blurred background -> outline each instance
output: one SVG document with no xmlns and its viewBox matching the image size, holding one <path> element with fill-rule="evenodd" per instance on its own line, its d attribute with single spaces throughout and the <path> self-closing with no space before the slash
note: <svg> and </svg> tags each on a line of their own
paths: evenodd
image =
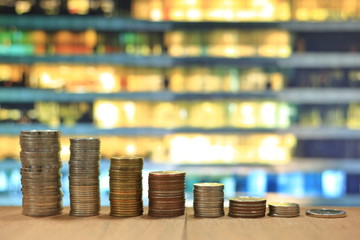
<svg viewBox="0 0 360 240">
<path fill-rule="evenodd" d="M 191 202 L 192 183 L 209 181 L 224 182 L 226 198 L 242 194 L 262 196 L 281 201 L 295 201 L 303 205 L 331 205 L 360 206 L 360 0 L 108 0 L 0 0 L 0 205 L 21 205 L 19 146 L 18 134 L 21 130 L 38 129 L 60 129 L 62 133 L 63 188 L 65 205 L 69 204 L 68 178 L 69 138 L 91 136 L 101 138 L 101 183 L 102 205 L 108 205 L 109 181 L 108 177 L 109 157 L 121 155 L 139 155 L 145 157 L 144 182 L 144 201 L 147 193 L 147 175 L 149 171 L 171 169 L 187 171 L 187 199 Z"/>
</svg>

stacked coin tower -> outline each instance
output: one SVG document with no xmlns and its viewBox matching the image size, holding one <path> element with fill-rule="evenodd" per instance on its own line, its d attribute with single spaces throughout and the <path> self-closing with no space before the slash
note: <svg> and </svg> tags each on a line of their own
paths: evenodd
<svg viewBox="0 0 360 240">
<path fill-rule="evenodd" d="M 281 202 L 273 202 L 268 204 L 269 208 L 269 212 L 268 216 L 277 217 L 295 217 L 299 216 L 300 212 L 300 209 L 298 204 L 297 203 Z"/>
<path fill-rule="evenodd" d="M 224 216 L 224 184 L 216 183 L 196 183 L 193 190 L 194 196 L 194 200 L 193 204 L 195 217 L 219 217 Z"/>
<path fill-rule="evenodd" d="M 61 167 L 60 152 L 61 148 L 59 139 L 61 132 L 48 130 L 44 131 L 34 131 L 22 131 L 20 135 L 20 141 L 21 149 L 20 156 L 22 165 L 21 172 L 21 177 L 23 200 L 23 214 L 29 216 L 48 216 L 60 214 L 62 210 L 61 173 L 60 172 Z"/>
<path fill-rule="evenodd" d="M 266 200 L 265 198 L 255 197 L 244 196 L 242 197 L 238 197 L 230 198 L 229 212 L 229 216 L 234 217 L 252 218 L 263 217 L 265 216 L 266 208 Z"/>
<path fill-rule="evenodd" d="M 109 198 L 110 202 L 110 215 L 118 217 L 129 217 L 138 216 L 143 214 L 142 187 L 142 172 L 144 161 L 142 157 L 111 157 L 111 163 L 109 172 L 110 182 L 110 194 Z"/>
<path fill-rule="evenodd" d="M 185 211 L 185 172 L 179 171 L 158 171 L 156 172 L 150 172 L 149 177 L 149 216 L 158 217 L 175 217 L 179 216 L 184 215 Z"/>
<path fill-rule="evenodd" d="M 99 172 L 100 148 L 100 140 L 97 138 L 75 138 L 70 140 L 70 150 L 69 173 L 70 195 L 70 215 L 79 217 L 94 216 L 99 214 L 100 208 Z"/>
</svg>

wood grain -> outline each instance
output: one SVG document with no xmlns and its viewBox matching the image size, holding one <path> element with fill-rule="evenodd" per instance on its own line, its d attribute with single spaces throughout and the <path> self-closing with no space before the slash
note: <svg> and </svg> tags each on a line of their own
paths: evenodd
<svg viewBox="0 0 360 240">
<path fill-rule="evenodd" d="M 203 239 L 217 239 L 258 240 L 290 240 L 308 240 L 335 239 L 360 240 L 360 208 L 340 208 L 347 211 L 348 216 L 344 218 L 334 219 L 324 219 L 309 217 L 304 215 L 305 209 L 302 209 L 300 216 L 295 218 L 280 218 L 267 216 L 262 218 L 234 218 L 226 216 L 219 218 L 195 218 L 192 213 L 192 209 L 188 209 L 187 222 L 186 228 L 187 232 L 186 236 L 188 240 Z"/>
<path fill-rule="evenodd" d="M 256 240 L 260 239 L 293 240 L 301 239 L 312 240 L 329 240 L 333 239 L 360 240 L 360 208 L 344 207 L 340 209 L 347 211 L 348 217 L 339 219 L 321 219 L 304 216 L 304 208 L 300 217 L 292 218 L 279 218 L 267 217 L 255 219 L 233 218 L 226 216 L 219 218 L 194 218 L 192 208 L 187 209 L 187 215 L 175 218 L 153 218 L 146 215 L 132 218 L 118 218 L 109 216 L 109 207 L 103 207 L 101 215 L 94 217 L 80 218 L 68 216 L 69 209 L 65 207 L 63 215 L 49 217 L 37 218 L 28 217 L 21 214 L 21 207 L 0 207 L 0 240 L 20 239 L 39 240 L 57 240 L 84 239 L 88 240 L 103 239 L 139 240 L 144 239 L 191 240 L 210 239 L 239 240 Z"/>
<path fill-rule="evenodd" d="M 143 239 L 152 240 L 164 239 L 171 240 L 178 240 L 183 239 L 186 215 L 174 218 L 155 218 L 145 215 L 137 217 L 127 218 L 122 218 L 112 217 L 108 215 L 109 211 L 109 207 L 102 207 L 102 212 L 99 216 L 82 218 L 69 216 L 69 208 L 65 208 L 62 215 L 48 217 L 34 218 L 21 215 L 21 207 L 0 207 L 0 240 L 15 240 L 19 239 L 36 240 L 62 240 L 79 239 L 94 240 L 120 239 L 139 240 Z"/>
</svg>

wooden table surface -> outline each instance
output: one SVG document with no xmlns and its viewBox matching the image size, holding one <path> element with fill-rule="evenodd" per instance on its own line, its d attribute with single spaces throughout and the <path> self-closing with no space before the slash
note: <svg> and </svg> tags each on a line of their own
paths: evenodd
<svg viewBox="0 0 360 240">
<path fill-rule="evenodd" d="M 360 240 L 360 208 L 343 207 L 339 209 L 347 211 L 347 217 L 336 219 L 324 219 L 309 217 L 304 215 L 305 208 L 301 212 L 301 216 L 294 218 L 280 218 L 268 217 L 252 219 L 240 218 L 233 218 L 226 216 L 219 218 L 194 218 L 192 209 L 188 207 L 186 216 L 171 218 L 153 218 L 146 215 L 130 218 L 118 218 L 109 216 L 109 207 L 103 207 L 101 215 L 95 217 L 77 218 L 68 215 L 69 208 L 65 208 L 62 215 L 38 218 L 23 216 L 21 212 L 21 207 L 0 207 L 0 240 L 26 239 L 31 240 L 57 240 L 84 239 L 88 240 L 99 239 L 116 239 L 123 240 L 130 239 L 139 240 L 143 239 L 156 240 L 164 239 L 169 240 L 187 239 L 192 240 L 208 239 L 237 240 L 251 240 L 255 239 L 264 240 L 272 239 L 277 240 L 295 240 L 299 239 L 312 240 L 329 240 L 333 239 L 340 240 Z"/>
</svg>

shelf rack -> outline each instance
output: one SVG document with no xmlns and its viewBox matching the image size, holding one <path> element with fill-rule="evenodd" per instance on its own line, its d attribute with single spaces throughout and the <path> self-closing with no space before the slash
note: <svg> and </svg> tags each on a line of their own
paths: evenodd
<svg viewBox="0 0 360 240">
<path fill-rule="evenodd" d="M 22 88 L 0 88 L 0 103 L 27 103 L 44 101 L 67 102 L 92 102 L 97 99 L 105 99 L 128 100 L 138 101 L 142 100 L 153 101 L 166 101 L 185 100 L 189 101 L 196 100 L 233 99 L 274 99 L 277 97 L 277 93 L 272 91 L 246 92 L 231 93 L 227 92 L 196 93 L 176 93 L 167 91 L 145 92 L 128 92 L 106 93 L 76 93 L 62 92 L 53 90 L 25 88 L 21 87 Z"/>
<path fill-rule="evenodd" d="M 255 100 L 273 100 L 296 104 L 335 104 L 360 103 L 360 89 L 348 88 L 295 88 L 285 89 L 281 91 L 255 91 L 233 92 L 219 92 L 197 93 L 178 93 L 167 91 L 145 92 L 127 92 L 105 93 L 74 93 L 64 92 L 48 89 L 37 89 L 20 87 L 18 88 L 6 88 L 4 87 L 0 89 L 0 103 L 28 103 L 45 101 L 46 102 L 92 102 L 98 99 L 142 101 L 143 100 L 156 102 L 161 101 L 168 101 L 185 100 L 189 101 L 200 100 L 215 100 L 238 99 Z"/>
<path fill-rule="evenodd" d="M 76 124 L 76 127 L 66 126 L 50 127 L 43 124 L 26 124 L 4 123 L 0 123 L 0 133 L 3 135 L 18 135 L 23 130 L 31 130 L 35 129 L 39 130 L 56 129 L 61 131 L 65 135 L 87 135 L 96 136 L 105 135 L 128 136 L 146 136 L 161 137 L 169 134 L 184 133 L 213 134 L 242 134 L 265 133 L 288 134 L 294 134 L 299 140 L 314 139 L 323 139 L 327 138 L 334 139 L 360 139 L 360 129 L 351 129 L 344 127 L 307 127 L 293 126 L 285 129 L 275 128 L 248 128 L 225 127 L 211 128 L 189 127 L 166 128 L 148 127 L 129 127 L 105 129 L 97 128 L 92 124 L 88 123 L 80 123 Z"/>
<path fill-rule="evenodd" d="M 215 65 L 222 66 L 235 66 L 240 68 L 253 67 L 279 67 L 284 69 L 299 68 L 337 68 L 335 67 L 349 68 L 360 67 L 360 53 L 308 53 L 298 54 L 294 53 L 293 55 L 287 58 L 248 57 L 240 58 L 212 57 L 173 57 L 165 55 L 157 56 L 140 56 L 121 54 L 84 55 L 70 56 L 61 55 L 35 56 L 0 56 L 0 63 L 26 64 L 41 63 L 68 63 L 91 64 L 105 64 L 129 66 L 148 67 L 155 67 L 164 68 L 178 66 L 189 66 L 193 65 L 202 66 L 211 66 Z"/>
<path fill-rule="evenodd" d="M 360 25 L 359 21 L 334 22 L 307 22 L 295 21 L 273 22 L 194 22 L 172 21 L 150 21 L 133 19 L 125 17 L 118 17 L 106 18 L 99 16 L 49 16 L 33 15 L 25 16 L 3 15 L 0 18 L 0 27 L 14 27 L 24 29 L 59 30 L 77 30 L 92 29 L 102 31 L 134 31 L 157 32 L 184 29 L 190 29 L 207 30 L 219 28 L 223 29 L 236 28 L 252 29 L 257 28 L 274 28 L 285 29 L 290 31 L 323 32 L 327 31 L 346 32 L 360 31 Z"/>
<path fill-rule="evenodd" d="M 23 130 L 30 130 L 35 129 L 39 130 L 54 129 L 60 130 L 64 135 L 106 135 L 129 136 L 163 136 L 174 133 L 192 133 L 215 134 L 234 134 L 257 133 L 272 133 L 277 131 L 277 129 L 271 128 L 251 128 L 249 129 L 229 127 L 213 128 L 181 127 L 177 128 L 167 128 L 145 127 L 131 127 L 117 128 L 103 129 L 97 128 L 93 125 L 89 123 L 80 123 L 76 124 L 76 127 L 66 126 L 52 127 L 42 124 L 22 124 L 6 123 L 2 123 L 0 126 L 0 132 L 4 135 L 17 135 Z"/>
</svg>

